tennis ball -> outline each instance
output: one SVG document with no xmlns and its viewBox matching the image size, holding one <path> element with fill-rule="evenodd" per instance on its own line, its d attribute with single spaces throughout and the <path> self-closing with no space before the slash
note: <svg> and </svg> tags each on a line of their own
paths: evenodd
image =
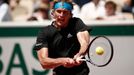
<svg viewBox="0 0 134 75">
<path fill-rule="evenodd" d="M 99 47 L 96 48 L 96 54 L 101 55 L 104 53 L 104 49 L 103 48 L 99 46 Z"/>
</svg>

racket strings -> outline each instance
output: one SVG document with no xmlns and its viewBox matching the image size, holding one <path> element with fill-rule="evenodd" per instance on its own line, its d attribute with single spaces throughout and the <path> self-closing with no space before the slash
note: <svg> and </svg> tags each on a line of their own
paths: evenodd
<svg viewBox="0 0 134 75">
<path fill-rule="evenodd" d="M 108 63 L 111 56 L 111 46 L 108 40 L 104 38 L 100 38 L 95 40 L 94 39 L 94 43 L 93 41 L 91 46 L 90 44 L 90 49 L 88 55 L 90 58 L 90 62 L 93 64 L 98 65 L 102 65 L 107 64 L 107 61 Z M 98 55 L 96 52 L 96 49 L 98 46 L 104 49 L 104 53 L 102 55 Z"/>
</svg>

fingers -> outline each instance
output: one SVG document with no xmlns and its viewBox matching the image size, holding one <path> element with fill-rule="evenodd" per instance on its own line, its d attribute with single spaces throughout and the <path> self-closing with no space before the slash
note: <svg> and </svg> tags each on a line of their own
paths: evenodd
<svg viewBox="0 0 134 75">
<path fill-rule="evenodd" d="M 76 54 L 73 59 L 76 60 L 83 58 L 85 56 L 78 54 Z"/>
<path fill-rule="evenodd" d="M 85 56 L 80 56 L 76 58 L 76 62 L 77 60 L 78 62 L 82 60 L 81 59 Z"/>
<path fill-rule="evenodd" d="M 78 54 L 76 54 L 73 59 L 75 60 L 81 55 Z"/>
<path fill-rule="evenodd" d="M 65 67 L 69 68 L 75 66 L 79 65 L 83 62 L 79 59 L 81 59 L 85 56 L 79 56 L 75 55 L 77 56 L 72 59 L 73 58 L 64 58 L 62 61 L 62 65 Z"/>
<path fill-rule="evenodd" d="M 82 61 L 80 60 L 85 56 L 80 56 L 78 57 L 77 57 L 75 61 L 76 61 L 77 64 L 81 64 Z"/>
<path fill-rule="evenodd" d="M 72 59 L 76 60 L 78 58 L 83 58 L 85 56 L 83 55 L 82 55 L 78 53 L 74 56 L 74 58 Z"/>
<path fill-rule="evenodd" d="M 61 62 L 63 65 L 66 64 L 73 64 L 74 62 L 75 61 L 71 58 L 63 58 L 62 57 Z"/>
<path fill-rule="evenodd" d="M 78 54 L 76 54 L 73 59 L 75 60 L 76 65 L 80 65 L 82 63 L 81 59 L 85 56 Z"/>
<path fill-rule="evenodd" d="M 75 66 L 75 61 L 71 58 L 66 58 L 66 60 L 64 62 L 63 66 L 69 68 Z"/>
</svg>

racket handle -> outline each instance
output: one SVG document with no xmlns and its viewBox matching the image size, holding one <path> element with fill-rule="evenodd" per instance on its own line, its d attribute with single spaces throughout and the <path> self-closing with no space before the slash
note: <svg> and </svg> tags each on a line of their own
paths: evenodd
<svg viewBox="0 0 134 75">
<path fill-rule="evenodd" d="M 83 61 L 87 61 L 87 59 L 79 59 L 77 60 Z"/>
</svg>

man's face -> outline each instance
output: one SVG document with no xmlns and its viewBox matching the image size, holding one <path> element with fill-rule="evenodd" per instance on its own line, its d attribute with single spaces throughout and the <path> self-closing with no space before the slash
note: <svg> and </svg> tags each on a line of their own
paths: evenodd
<svg viewBox="0 0 134 75">
<path fill-rule="evenodd" d="M 70 11 L 62 8 L 57 8 L 59 9 L 56 9 L 53 13 L 54 18 L 57 26 L 61 28 L 65 28 L 68 24 L 69 20 L 70 19 L 72 15 Z"/>
<path fill-rule="evenodd" d="M 110 16 L 111 16 L 115 15 L 116 9 L 112 6 L 114 5 L 109 5 L 111 4 L 108 5 L 105 7 L 107 15 Z"/>
</svg>

